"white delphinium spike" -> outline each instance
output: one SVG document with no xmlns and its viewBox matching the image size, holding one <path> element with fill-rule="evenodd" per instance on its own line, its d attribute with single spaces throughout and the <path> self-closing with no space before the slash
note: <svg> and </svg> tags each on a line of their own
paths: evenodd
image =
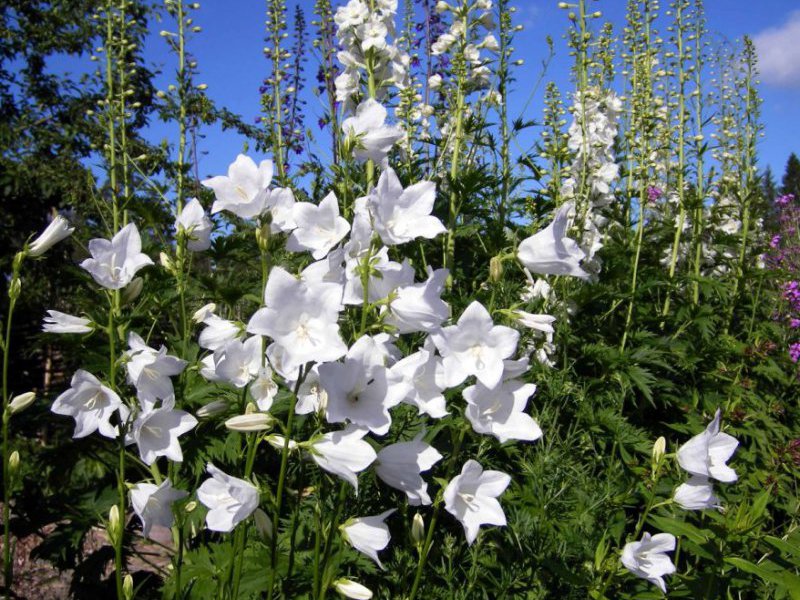
<svg viewBox="0 0 800 600">
<path fill-rule="evenodd" d="M 141 252 L 141 240 L 138 230 L 134 224 L 130 223 L 122 229 L 110 240 L 99 238 L 91 239 L 88 245 L 88 249 L 92 257 L 84 260 L 79 266 L 89 272 L 95 281 L 104 288 L 114 290 L 123 288 L 129 284 L 140 269 L 154 263 L 149 257 Z"/>
</svg>

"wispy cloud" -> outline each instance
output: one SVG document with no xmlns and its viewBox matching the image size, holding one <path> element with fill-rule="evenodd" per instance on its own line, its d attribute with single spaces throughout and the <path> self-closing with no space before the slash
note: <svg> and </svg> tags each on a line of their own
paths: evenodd
<svg viewBox="0 0 800 600">
<path fill-rule="evenodd" d="M 781 26 L 768 28 L 753 36 L 758 55 L 761 78 L 764 83 L 785 87 L 800 87 L 800 10 L 791 12 L 786 21 Z"/>
</svg>

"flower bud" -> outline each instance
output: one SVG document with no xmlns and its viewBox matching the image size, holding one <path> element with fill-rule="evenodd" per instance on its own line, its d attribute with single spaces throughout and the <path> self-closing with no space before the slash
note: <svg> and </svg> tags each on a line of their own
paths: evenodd
<svg viewBox="0 0 800 600">
<path fill-rule="evenodd" d="M 285 444 L 286 437 L 275 434 L 266 437 L 266 441 L 277 450 L 283 451 Z M 289 440 L 288 449 L 290 452 L 295 450 L 299 447 L 296 441 L 292 440 Z"/>
<path fill-rule="evenodd" d="M 661 435 L 656 441 L 653 446 L 652 453 L 652 470 L 654 474 L 657 471 L 662 459 L 665 454 L 666 450 L 666 442 L 665 438 Z"/>
<path fill-rule="evenodd" d="M 489 268 L 489 278 L 492 283 L 499 283 L 502 279 L 504 268 L 503 270 L 502 260 L 499 256 L 495 256 L 490 259 Z"/>
<path fill-rule="evenodd" d="M 16 301 L 18 299 L 21 292 L 21 282 L 18 277 L 14 277 L 11 282 L 9 288 L 8 293 L 9 297 L 12 301 Z"/>
<path fill-rule="evenodd" d="M 185 505 L 184 509 L 187 514 L 190 513 L 196 509 L 198 505 L 196 500 L 192 500 Z"/>
<path fill-rule="evenodd" d="M 254 432 L 267 430 L 271 429 L 274 419 L 269 415 L 265 413 L 252 413 L 243 415 L 236 416 L 229 419 L 225 422 L 226 427 L 234 431 L 247 432 Z"/>
<path fill-rule="evenodd" d="M 9 474 L 12 479 L 15 477 L 19 470 L 20 458 L 19 452 L 15 450 L 9 455 L 8 464 L 8 470 Z"/>
<path fill-rule="evenodd" d="M 125 287 L 121 296 L 122 305 L 130 304 L 137 299 L 143 290 L 143 286 L 144 282 L 142 277 L 136 277 Z"/>
<path fill-rule="evenodd" d="M 354 581 L 345 579 L 338 579 L 333 582 L 333 586 L 336 591 L 346 597 L 355 600 L 368 600 L 372 598 L 373 594 L 368 588 Z"/>
<path fill-rule="evenodd" d="M 412 540 L 416 547 L 420 548 L 425 538 L 425 525 L 424 520 L 421 514 L 418 511 L 414 516 L 412 521 L 411 534 Z"/>
<path fill-rule="evenodd" d="M 166 253 L 162 251 L 159 255 L 159 261 L 163 268 L 172 273 L 174 269 L 174 263 L 172 259 Z"/>
<path fill-rule="evenodd" d="M 201 323 L 213 313 L 218 309 L 216 304 L 212 302 L 205 305 L 196 311 L 192 316 L 192 320 L 197 323 Z"/>
<path fill-rule="evenodd" d="M 120 538 L 121 530 L 121 525 L 119 511 L 119 507 L 115 504 L 110 508 L 107 527 L 107 533 L 112 544 L 115 545 Z"/>
<path fill-rule="evenodd" d="M 134 595 L 133 580 L 132 576 L 130 574 L 126 574 L 123 581 L 123 595 L 126 600 L 133 600 Z"/>
<path fill-rule="evenodd" d="M 254 517 L 256 529 L 260 536 L 265 540 L 271 540 L 273 533 L 273 526 L 270 518 L 261 508 L 257 508 L 254 513 Z"/>
<path fill-rule="evenodd" d="M 435 5 L 435 9 L 437 13 L 441 14 L 451 9 L 450 5 L 448 5 L 445 1 L 441 0 Z"/>
<path fill-rule="evenodd" d="M 227 402 L 224 400 L 215 400 L 199 408 L 195 413 L 198 418 L 207 418 L 216 416 L 227 411 L 229 407 Z"/>
<path fill-rule="evenodd" d="M 271 230 L 270 229 L 270 222 L 265 222 L 255 229 L 255 237 L 259 248 L 262 252 L 266 252 L 268 248 Z"/>
<path fill-rule="evenodd" d="M 15 396 L 8 405 L 8 410 L 12 415 L 23 411 L 33 403 L 36 397 L 34 392 L 26 392 L 26 393 Z"/>
<path fill-rule="evenodd" d="M 29 254 L 34 257 L 43 255 L 47 250 L 73 233 L 74 229 L 65 218 L 57 214 L 47 227 L 29 246 Z"/>
<path fill-rule="evenodd" d="M 197 89 L 201 91 L 206 90 L 208 87 L 208 85 L 204 83 L 197 85 L 196 88 Z"/>
</svg>

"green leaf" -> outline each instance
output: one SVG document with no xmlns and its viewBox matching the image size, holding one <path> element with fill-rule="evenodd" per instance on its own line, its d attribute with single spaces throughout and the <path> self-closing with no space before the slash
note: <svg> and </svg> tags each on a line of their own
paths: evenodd
<svg viewBox="0 0 800 600">
<path fill-rule="evenodd" d="M 780 586 L 786 589 L 793 600 L 800 600 L 800 577 L 790 573 L 783 568 L 768 560 L 763 563 L 758 565 L 744 559 L 736 557 L 724 558 L 726 562 L 743 571 L 756 575 L 766 581 Z M 768 566 L 772 567 L 775 569 L 768 568 Z"/>
</svg>

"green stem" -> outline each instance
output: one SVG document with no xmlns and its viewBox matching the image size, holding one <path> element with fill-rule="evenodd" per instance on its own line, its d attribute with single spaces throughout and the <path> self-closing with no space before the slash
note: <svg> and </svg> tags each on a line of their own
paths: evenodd
<svg viewBox="0 0 800 600">
<path fill-rule="evenodd" d="M 13 564 L 11 548 L 10 527 L 10 502 L 12 481 L 9 466 L 10 451 L 9 444 L 9 430 L 8 425 L 10 417 L 8 410 L 10 399 L 8 383 L 9 360 L 13 313 L 17 301 L 10 292 L 3 349 L 2 378 L 3 408 L 2 419 L 3 469 L 3 568 L 6 600 L 10 599 L 13 580 Z M 15 281 L 19 281 L 19 270 L 15 268 L 9 289 L 13 290 Z"/>
<path fill-rule="evenodd" d="M 238 528 L 235 535 L 234 545 L 235 551 L 231 561 L 235 563 L 232 578 L 232 600 L 237 600 L 239 597 L 239 591 L 244 555 L 244 547 L 246 539 L 246 526 L 243 525 Z M 259 434 L 247 435 L 247 453 L 244 479 L 249 479 L 252 473 L 253 466 L 257 449 L 260 441 Z"/>
<path fill-rule="evenodd" d="M 329 523 L 328 534 L 326 539 L 322 562 L 319 566 L 320 580 L 320 587 L 318 595 L 318 600 L 324 600 L 329 582 L 326 580 L 325 573 L 332 549 L 335 527 L 343 504 L 346 498 L 347 489 L 349 484 L 342 480 L 340 487 L 335 507 Z"/>
<path fill-rule="evenodd" d="M 637 226 L 636 250 L 634 259 L 633 268 L 630 291 L 630 300 L 628 306 L 623 334 L 620 346 L 620 351 L 624 351 L 632 320 L 638 279 L 638 272 L 643 238 L 644 226 L 644 209 L 645 205 L 644 198 L 644 194 L 642 192 L 639 203 L 640 209 L 639 220 Z"/>
</svg>

